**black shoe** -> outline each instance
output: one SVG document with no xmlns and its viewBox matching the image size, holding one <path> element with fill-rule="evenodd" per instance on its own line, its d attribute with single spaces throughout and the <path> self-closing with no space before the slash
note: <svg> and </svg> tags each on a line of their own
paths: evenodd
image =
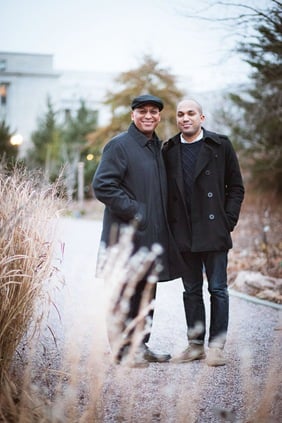
<svg viewBox="0 0 282 423">
<path fill-rule="evenodd" d="M 143 356 L 144 360 L 148 361 L 149 362 L 158 362 L 160 363 L 167 362 L 171 359 L 171 355 L 169 354 L 162 354 L 156 353 L 152 351 L 145 345 L 144 346 L 144 351 Z"/>
<path fill-rule="evenodd" d="M 144 368 L 149 366 L 149 363 L 144 357 L 145 346 L 140 348 L 138 348 L 137 353 L 136 351 L 132 357 L 130 350 L 130 345 L 125 345 L 120 349 L 118 354 L 115 359 L 115 363 L 118 364 L 122 364 L 132 368 Z"/>
<path fill-rule="evenodd" d="M 148 367 L 148 363 L 153 362 L 157 362 L 162 363 L 170 361 L 172 355 L 168 354 L 161 354 L 155 353 L 148 348 L 144 343 L 137 351 L 134 358 L 133 362 L 128 362 L 127 359 L 130 349 L 130 345 L 125 345 L 120 349 L 119 353 L 115 359 L 115 364 L 119 364 L 123 363 L 129 365 L 129 367 Z"/>
</svg>

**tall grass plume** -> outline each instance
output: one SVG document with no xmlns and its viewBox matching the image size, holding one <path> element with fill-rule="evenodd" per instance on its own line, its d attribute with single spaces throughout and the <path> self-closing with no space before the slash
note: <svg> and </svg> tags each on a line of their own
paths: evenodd
<svg viewBox="0 0 282 423">
<path fill-rule="evenodd" d="M 53 237 L 57 212 L 60 204 L 57 187 L 46 182 L 39 173 L 30 174 L 24 169 L 17 167 L 11 171 L 0 169 L 0 301 L 0 387 L 4 383 L 13 356 L 20 341 L 32 323 L 34 331 L 40 319 L 37 312 L 37 321 L 33 320 L 35 309 L 41 309 L 43 302 L 49 301 L 48 292 L 45 288 L 54 270 L 52 263 L 53 255 Z"/>
</svg>

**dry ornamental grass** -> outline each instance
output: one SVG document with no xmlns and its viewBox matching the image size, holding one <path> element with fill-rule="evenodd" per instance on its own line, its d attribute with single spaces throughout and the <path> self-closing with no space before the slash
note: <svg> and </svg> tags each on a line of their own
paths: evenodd
<svg viewBox="0 0 282 423">
<path fill-rule="evenodd" d="M 30 325 L 36 330 L 37 321 L 32 320 L 36 308 L 38 321 L 44 310 L 44 304 L 50 300 L 48 286 L 48 282 L 55 269 L 52 264 L 53 256 L 53 247 L 52 243 L 55 219 L 59 205 L 56 187 L 43 182 L 41 175 L 37 174 L 30 175 L 23 169 L 17 168 L 9 173 L 2 169 L 0 173 L 0 229 L 1 233 L 0 242 L 0 384 L 3 384 L 12 358 L 18 344 Z M 42 313 L 38 313 L 38 308 L 42 309 Z"/>
</svg>

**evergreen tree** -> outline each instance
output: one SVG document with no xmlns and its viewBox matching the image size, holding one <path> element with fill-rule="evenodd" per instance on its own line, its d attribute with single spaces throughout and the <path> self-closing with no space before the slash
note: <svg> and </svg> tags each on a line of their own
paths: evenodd
<svg viewBox="0 0 282 423">
<path fill-rule="evenodd" d="M 78 164 L 81 160 L 84 164 L 84 175 L 86 187 L 89 187 L 90 183 L 91 183 L 95 166 L 95 161 L 91 160 L 88 160 L 89 154 L 91 153 L 88 145 L 88 134 L 94 131 L 97 127 L 97 121 L 98 115 L 97 111 L 88 109 L 85 104 L 84 100 L 80 100 L 80 106 L 75 116 L 69 115 L 63 127 L 61 152 L 61 156 L 64 163 L 64 170 L 67 188 L 70 198 L 76 187 L 76 180 Z M 95 158 L 95 155 L 90 156 Z"/>
<path fill-rule="evenodd" d="M 81 100 L 80 107 L 74 116 L 69 115 L 63 124 L 59 124 L 57 115 L 49 98 L 47 101 L 47 111 L 38 121 L 38 127 L 32 134 L 32 138 L 33 147 L 27 152 L 27 163 L 30 168 L 40 168 L 44 169 L 47 176 L 52 180 L 57 179 L 59 175 L 63 175 L 68 195 L 70 199 L 76 187 L 78 162 L 82 160 L 85 164 L 85 181 L 89 186 L 93 173 L 93 164 L 85 160 L 89 151 L 87 134 L 94 131 L 97 125 L 97 112 L 87 108 L 84 101 Z"/>
<path fill-rule="evenodd" d="M 54 110 L 50 99 L 48 97 L 47 102 L 47 111 L 45 115 L 38 120 L 38 128 L 32 133 L 31 138 L 33 146 L 27 153 L 27 163 L 29 167 L 36 168 L 40 168 L 44 169 L 47 176 L 52 180 L 56 179 L 60 172 L 61 161 L 60 158 L 60 145 L 62 133 L 61 127 L 57 123 L 56 118 L 56 114 Z"/>
<path fill-rule="evenodd" d="M 11 138 L 13 134 L 10 129 L 9 127 L 4 120 L 0 123 L 0 160 L 3 161 L 8 164 L 14 163 L 16 161 L 18 152 L 18 146 L 14 145 L 11 144 Z"/>
<path fill-rule="evenodd" d="M 94 111 L 87 108 L 84 100 L 80 100 L 80 106 L 75 116 L 69 115 L 65 122 L 63 129 L 63 144 L 64 148 L 63 155 L 65 154 L 67 159 L 71 159 L 79 153 L 79 160 L 82 153 L 84 154 L 87 150 L 87 135 L 95 130 L 97 126 L 97 118 L 98 116 L 97 111 Z"/>
<path fill-rule="evenodd" d="M 238 118 L 233 125 L 233 131 L 246 148 L 252 179 L 256 186 L 266 189 L 272 188 L 278 195 L 282 195 L 282 160 L 281 151 L 282 129 L 282 68 L 281 64 L 282 50 L 282 3 L 276 0 L 271 0 L 271 6 L 265 12 L 257 11 L 257 19 L 255 36 L 240 43 L 238 50 L 245 58 L 252 68 L 251 81 L 251 86 L 240 94 L 231 94 L 230 97 L 233 103 L 238 106 L 239 112 Z"/>
</svg>

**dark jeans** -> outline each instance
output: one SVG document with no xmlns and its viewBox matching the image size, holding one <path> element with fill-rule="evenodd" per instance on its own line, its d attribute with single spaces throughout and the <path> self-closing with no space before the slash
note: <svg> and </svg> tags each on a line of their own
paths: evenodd
<svg viewBox="0 0 282 423">
<path fill-rule="evenodd" d="M 206 319 L 205 308 L 203 298 L 203 270 L 206 274 L 208 283 L 208 289 L 210 296 L 210 315 L 209 346 L 216 346 L 223 348 L 225 343 L 228 325 L 229 309 L 229 300 L 227 286 L 227 250 L 220 252 L 212 252 L 194 253 L 188 252 L 182 253 L 186 266 L 185 272 L 182 279 L 185 290 L 183 294 L 184 305 L 188 331 L 188 337 L 189 343 L 203 344 L 206 331 Z"/>
<path fill-rule="evenodd" d="M 141 302 L 143 293 L 147 283 L 148 283 L 147 280 L 141 280 L 141 281 L 137 283 L 135 291 L 130 301 L 130 308 L 127 316 L 130 320 L 135 318 L 138 314 L 140 307 Z M 156 294 L 156 284 L 153 288 L 152 286 L 150 302 L 151 301 L 155 298 Z M 149 310 L 151 311 L 147 314 L 150 320 L 150 325 L 152 324 L 153 314 L 154 314 L 154 310 Z M 143 343 L 147 343 L 149 341 L 150 335 L 150 331 L 143 339 Z"/>
</svg>

